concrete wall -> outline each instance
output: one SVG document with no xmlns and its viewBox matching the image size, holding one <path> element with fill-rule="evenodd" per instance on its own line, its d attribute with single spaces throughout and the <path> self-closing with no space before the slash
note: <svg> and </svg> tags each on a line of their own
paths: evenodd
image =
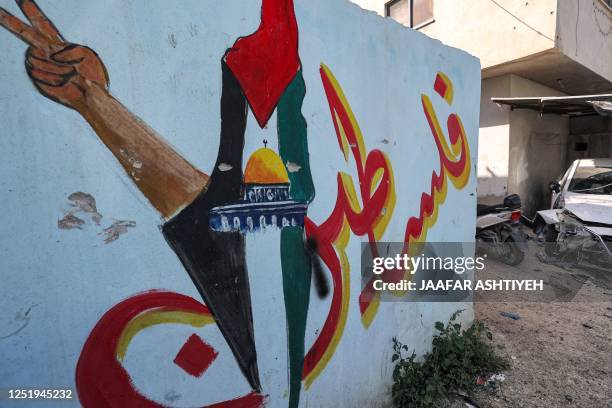
<svg viewBox="0 0 612 408">
<path fill-rule="evenodd" d="M 508 193 L 509 157 L 510 145 L 510 107 L 501 107 L 491 102 L 491 97 L 499 97 L 510 93 L 511 75 L 482 80 L 481 97 L 478 163 L 478 199 L 479 203 L 494 205 L 501 202 Z"/>
<path fill-rule="evenodd" d="M 536 111 L 524 110 L 515 110 L 510 113 L 510 143 L 508 192 L 519 194 L 523 201 L 523 210 L 528 216 L 532 216 L 538 210 L 545 208 L 548 202 L 548 183 L 556 179 L 566 168 L 566 153 L 569 128 L 569 118 L 558 115 L 540 115 Z M 510 91 L 512 96 L 518 97 L 543 96 L 564 96 L 560 92 L 512 74 Z"/>
<path fill-rule="evenodd" d="M 483 69 L 513 60 L 519 59 L 551 49 L 555 47 L 556 14 L 557 0 L 522 1 L 510 0 L 471 0 L 467 2 L 452 0 L 434 0 L 434 22 L 418 30 L 430 36 L 439 39 L 448 45 L 462 49 L 479 58 Z M 352 0 L 356 3 L 365 8 L 384 15 L 384 0 Z"/>
<path fill-rule="evenodd" d="M 570 119 L 570 134 L 568 142 L 567 160 L 569 165 L 573 160 L 584 158 L 612 158 L 612 119 L 608 117 L 596 116 L 588 116 L 586 117 L 575 117 Z"/>
<path fill-rule="evenodd" d="M 612 10 L 600 0 L 557 0 L 558 5 L 557 22 L 556 46 L 566 55 L 609 81 L 612 81 L 612 41 Z"/>
<path fill-rule="evenodd" d="M 508 75 L 499 77 L 484 79 L 482 85 L 481 109 L 479 143 L 478 196 L 479 202 L 486 204 L 500 203 L 505 195 L 515 193 L 521 195 L 527 213 L 540 208 L 545 202 L 547 183 L 556 178 L 566 165 L 566 150 L 569 128 L 568 119 L 557 115 L 548 115 L 540 116 L 537 112 L 525 110 L 511 110 L 506 106 L 498 106 L 490 100 L 495 97 L 564 96 L 560 92 L 516 75 Z"/>
<path fill-rule="evenodd" d="M 137 187 L 141 169 L 156 164 L 131 161 L 126 173 L 85 120 L 97 121 L 41 96 L 24 71 L 25 44 L 0 28 L 0 110 L 3 121 L 0 140 L 2 207 L 0 222 L 5 232 L 0 239 L 0 278 L 4 290 L 0 303 L 0 388 L 69 388 L 76 392 L 70 406 L 104 400 L 112 406 L 142 406 L 145 402 L 162 406 L 201 406 L 241 399 L 232 406 L 259 407 L 265 394 L 269 407 L 304 406 L 382 406 L 388 399 L 392 380 L 391 339 L 396 336 L 420 355 L 429 348 L 436 320 L 446 321 L 455 310 L 465 307 L 464 320 L 472 319 L 471 304 L 370 303 L 360 309 L 359 245 L 369 239 L 344 218 L 345 206 L 335 213 L 340 182 L 344 188 L 365 183 L 384 192 L 384 208 L 374 208 L 365 188 L 354 203 L 377 216 L 370 240 L 403 241 L 409 217 L 429 218 L 420 208 L 438 207 L 437 219 L 427 232 L 428 241 L 470 242 L 474 236 L 480 66 L 474 57 L 340 0 L 295 0 L 300 46 L 298 50 L 307 93 L 299 110 L 307 122 L 307 149 L 316 195 L 308 207 L 307 230 L 331 248 L 322 257 L 331 293 L 322 300 L 310 286 L 310 268 L 290 279 L 286 273 L 302 263 L 286 257 L 287 234 L 297 232 L 298 242 L 305 235 L 301 226 L 245 233 L 240 253 L 246 260 L 247 292 L 227 290 L 219 296 L 242 296 L 237 308 L 227 311 L 223 303 L 208 301 L 215 285 L 244 285 L 244 276 L 209 282 L 215 261 L 204 262 L 200 281 L 189 279 L 193 266 L 180 262 L 159 229 L 166 222 Z M 261 2 L 237 0 L 210 2 L 191 0 L 177 4 L 159 0 L 87 2 L 86 6 L 67 0 L 38 1 L 67 40 L 94 48 L 107 68 L 112 96 L 154 129 L 182 156 L 214 180 L 233 167 L 217 160 L 221 122 L 221 58 L 239 37 L 252 33 L 260 26 Z M 467 151 L 449 159 L 463 163 L 458 179 L 447 183 L 446 197 L 432 190 L 432 172 L 449 176 L 440 166 L 443 153 L 429 125 L 423 103 L 427 98 L 442 127 L 439 137 L 450 143 L 446 124 L 460 119 L 466 132 L 456 142 Z M 266 141 L 268 150 L 279 151 L 278 110 L 262 129 L 249 109 L 241 168 Z M 227 337 L 244 339 L 252 324 L 261 391 L 254 388 L 242 368 L 255 366 L 235 342 L 231 349 Z M 361 153 L 383 166 L 381 185 L 365 179 Z M 210 234 L 205 216 L 193 220 L 194 234 Z M 291 179 L 307 166 L 283 160 Z M 224 316 L 235 312 L 246 323 L 235 330 Z M 290 131 L 294 139 L 304 134 L 299 114 Z M 4 2 L 11 12 L 23 18 L 15 4 Z M 139 133 L 144 127 L 136 120 L 128 129 Z M 344 131 L 337 134 L 333 119 L 342 121 Z M 112 115 L 106 124 L 113 127 L 120 118 Z M 305 258 L 299 242 L 294 256 Z M 121 127 L 113 129 L 129 138 L 131 134 Z M 302 371 L 305 353 L 312 357 Z M 19 406 L 40 406 L 37 401 Z M 330 102 L 337 113 L 330 116 Z"/>
</svg>

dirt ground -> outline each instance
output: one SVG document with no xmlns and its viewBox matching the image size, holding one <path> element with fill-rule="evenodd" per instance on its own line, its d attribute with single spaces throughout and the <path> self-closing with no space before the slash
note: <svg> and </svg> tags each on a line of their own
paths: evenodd
<svg viewBox="0 0 612 408">
<path fill-rule="evenodd" d="M 506 355 L 511 364 L 511 369 L 505 372 L 505 380 L 481 387 L 473 399 L 481 407 L 612 407 L 612 270 L 602 271 L 558 267 L 541 261 L 536 254 L 541 250 L 535 243 L 520 267 L 522 273 L 553 282 L 557 294 L 565 290 L 569 294 L 563 301 L 545 302 L 530 302 L 515 298 L 503 303 L 475 303 L 475 317 L 483 321 L 491 328 L 496 346 L 502 355 Z M 491 274 L 509 277 L 516 274 L 516 269 L 497 263 Z M 519 320 L 501 316 L 500 312 L 509 312 L 520 316 Z"/>
</svg>

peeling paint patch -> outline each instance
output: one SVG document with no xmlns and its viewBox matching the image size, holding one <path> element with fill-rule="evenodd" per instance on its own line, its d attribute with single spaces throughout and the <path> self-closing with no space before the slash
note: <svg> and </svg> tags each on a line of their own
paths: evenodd
<svg viewBox="0 0 612 408">
<path fill-rule="evenodd" d="M 137 158 L 134 152 L 128 149 L 120 149 L 120 153 L 128 162 L 132 169 L 128 170 L 132 176 L 138 181 L 139 179 L 138 177 L 143 165 L 142 161 Z M 173 76 L 173 81 L 175 89 L 177 86 L 178 79 Z"/>
<path fill-rule="evenodd" d="M 64 218 L 70 215 L 73 215 L 80 212 L 90 214 L 92 221 L 97 225 L 99 225 L 101 220 L 103 217 L 97 210 L 95 198 L 91 195 L 83 192 L 78 191 L 73 193 L 68 196 L 69 204 L 72 208 L 69 212 L 66 213 Z M 73 217 L 78 219 L 78 217 Z"/>
<path fill-rule="evenodd" d="M 298 172 L 302 167 L 299 165 L 295 163 L 291 162 L 287 162 L 286 167 L 289 172 L 292 173 Z"/>
<path fill-rule="evenodd" d="M 65 230 L 83 229 L 88 225 L 82 214 L 90 215 L 92 222 L 99 226 L 103 217 L 97 210 L 96 201 L 94 197 L 90 194 L 78 191 L 68 195 L 70 209 L 64 212 L 64 217 L 58 220 L 58 229 Z M 114 220 L 112 224 L 101 231 L 97 235 L 104 235 L 104 242 L 108 244 L 115 241 L 122 235 L 128 232 L 128 228 L 136 227 L 136 221 Z M 137 161 L 129 160 L 133 167 L 139 169 L 143 164 Z M 123 154 L 127 154 L 124 150 Z"/>
<path fill-rule="evenodd" d="M 58 228 L 64 230 L 80 229 L 85 223 L 85 221 L 78 217 L 68 212 L 62 219 L 58 220 Z"/>
<path fill-rule="evenodd" d="M 115 220 L 112 225 L 104 229 L 101 234 L 104 234 L 105 238 L 104 240 L 105 244 L 109 244 L 117 240 L 122 235 L 128 232 L 128 228 L 136 227 L 136 221 Z"/>
<path fill-rule="evenodd" d="M 84 219 L 76 215 L 82 213 L 90 215 L 92 221 L 98 226 L 103 216 L 97 212 L 96 202 L 94 197 L 92 195 L 78 191 L 69 195 L 68 198 L 70 208 L 65 212 L 62 218 L 57 221 L 58 229 L 65 230 L 81 229 L 86 223 Z"/>
<path fill-rule="evenodd" d="M 223 172 L 229 171 L 229 170 L 233 169 L 233 166 L 226 163 L 220 163 L 218 167 L 219 170 Z"/>
<path fill-rule="evenodd" d="M 94 197 L 89 194 L 81 192 L 74 192 L 68 196 L 68 200 L 70 200 L 72 206 L 78 208 L 79 211 L 89 212 L 92 213 L 97 212 L 96 202 Z"/>
</svg>

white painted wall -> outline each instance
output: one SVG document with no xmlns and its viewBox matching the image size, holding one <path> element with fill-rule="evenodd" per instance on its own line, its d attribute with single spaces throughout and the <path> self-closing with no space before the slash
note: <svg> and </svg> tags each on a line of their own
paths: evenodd
<svg viewBox="0 0 612 408">
<path fill-rule="evenodd" d="M 506 105 L 499 106 L 490 100 L 494 97 L 565 96 L 561 92 L 516 75 L 507 75 L 499 77 L 484 79 L 482 89 L 479 146 L 478 194 L 480 203 L 495 204 L 500 202 L 506 194 L 520 194 L 527 213 L 539 208 L 547 192 L 547 184 L 556 178 L 565 167 L 566 159 L 567 136 L 569 131 L 568 118 L 558 115 L 548 115 L 540 116 L 537 112 L 526 110 L 512 110 Z"/>
<path fill-rule="evenodd" d="M 612 41 L 612 9 L 600 0 L 557 0 L 558 5 L 557 40 L 557 47 L 566 55 L 609 81 L 612 81 Z"/>
<path fill-rule="evenodd" d="M 4 290 L 0 302 L 0 389 L 19 387 L 75 388 L 75 368 L 82 346 L 99 318 L 118 302 L 146 289 L 166 289 L 199 299 L 197 291 L 159 231 L 160 218 L 79 115 L 38 95 L 25 74 L 23 64 L 25 46 L 3 30 L 0 34 L 0 110 L 3 120 L 0 142 L 2 206 L 0 222 L 6 232 L 0 238 L 0 278 Z M 381 149 L 388 155 L 395 171 L 398 204 L 383 240 L 402 241 L 407 218 L 418 215 L 421 193 L 430 191 L 431 171 L 440 172 L 438 153 L 421 106 L 421 94 L 430 95 L 442 124 L 453 111 L 461 117 L 468 136 L 474 167 L 476 163 L 481 68 L 474 57 L 340 0 L 296 0 L 296 9 L 300 32 L 300 54 L 308 92 L 302 112 L 308 123 L 310 155 L 317 194 L 308 214 L 318 224 L 328 217 L 336 200 L 338 170 L 356 177 L 354 162 L 345 163 L 337 142 L 319 74 L 319 63 L 326 63 L 338 78 L 360 124 L 368 150 Z M 108 67 L 112 93 L 201 169 L 210 174 L 216 155 L 220 122 L 220 58 L 238 37 L 253 32 L 259 25 L 261 2 L 234 0 L 220 2 L 182 1 L 179 6 L 161 0 L 88 2 L 82 5 L 66 0 L 40 0 L 41 5 L 67 39 L 94 48 Z M 388 398 L 391 381 L 391 338 L 395 336 L 420 354 L 429 348 L 435 320 L 446 320 L 455 309 L 466 308 L 464 320 L 472 319 L 471 305 L 455 304 L 383 303 L 371 327 L 363 327 L 358 310 L 360 237 L 353 236 L 347 249 L 351 267 L 349 315 L 341 341 L 325 370 L 309 390 L 302 390 L 301 406 L 379 406 Z M 142 331 L 131 343 L 124 365 L 138 390 L 150 399 L 167 405 L 198 406 L 236 398 L 250 391 L 216 325 L 195 329 L 179 325 L 162 325 Z M 247 237 L 247 252 L 260 374 L 270 407 L 287 406 L 287 359 L 285 319 L 280 274 L 278 231 Z M 472 170 L 468 185 L 460 191 L 449 185 L 447 198 L 428 237 L 430 241 L 468 242 L 473 240 L 476 175 Z M 99 228 L 89 222 L 81 230 L 59 231 L 56 224 L 67 206 L 67 196 L 76 190 L 93 194 L 106 223 L 114 218 L 136 221 L 137 226 L 108 246 L 103 243 Z M 201 378 L 190 377 L 171 362 L 179 348 L 194 331 L 219 352 L 219 357 Z M 311 295 L 306 341 L 307 349 L 321 329 L 330 303 Z M 261 147 L 264 137 L 277 149 L 274 125 L 262 131 L 250 115 L 244 157 Z M 450 107 L 431 89 L 437 72 L 442 70 L 455 82 L 454 102 Z M 19 11 L 13 3 L 5 5 L 16 15 Z M 169 396 L 179 396 L 172 404 Z"/>
<path fill-rule="evenodd" d="M 510 138 L 509 177 L 508 188 L 510 192 L 519 194 L 523 202 L 523 209 L 529 216 L 533 216 L 537 210 L 543 209 L 548 202 L 548 186 L 549 182 L 556 179 L 566 169 L 566 154 L 569 129 L 569 118 L 561 115 L 541 115 L 537 112 L 528 110 L 513 110 L 510 115 Z M 516 75 L 511 75 L 511 97 L 548 96 L 564 96 L 564 94 L 555 90 Z"/>
<path fill-rule="evenodd" d="M 510 111 L 509 107 L 501 107 L 491 102 L 491 98 L 510 94 L 510 75 L 482 80 L 481 99 L 478 162 L 478 203 L 493 205 L 499 203 L 508 194 L 509 154 Z"/>
<path fill-rule="evenodd" d="M 557 0 L 519 1 L 515 0 L 471 0 L 467 1 L 445 0 L 434 0 L 434 22 L 418 30 L 431 37 L 439 39 L 448 45 L 462 49 L 479 58 L 483 69 L 545 51 L 555 47 L 556 12 Z M 385 0 L 352 0 L 356 3 L 365 8 L 384 15 Z M 560 0 L 570 2 L 574 0 Z"/>
</svg>

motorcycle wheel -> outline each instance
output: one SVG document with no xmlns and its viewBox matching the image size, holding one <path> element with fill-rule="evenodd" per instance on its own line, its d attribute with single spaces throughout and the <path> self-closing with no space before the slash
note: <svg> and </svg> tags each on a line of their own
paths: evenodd
<svg viewBox="0 0 612 408">
<path fill-rule="evenodd" d="M 508 245 L 510 252 L 507 256 L 501 258 L 500 261 L 510 266 L 515 266 L 521 263 L 524 259 L 524 252 L 520 249 L 512 238 L 513 237 L 508 237 L 504 242 L 504 244 Z"/>
</svg>

